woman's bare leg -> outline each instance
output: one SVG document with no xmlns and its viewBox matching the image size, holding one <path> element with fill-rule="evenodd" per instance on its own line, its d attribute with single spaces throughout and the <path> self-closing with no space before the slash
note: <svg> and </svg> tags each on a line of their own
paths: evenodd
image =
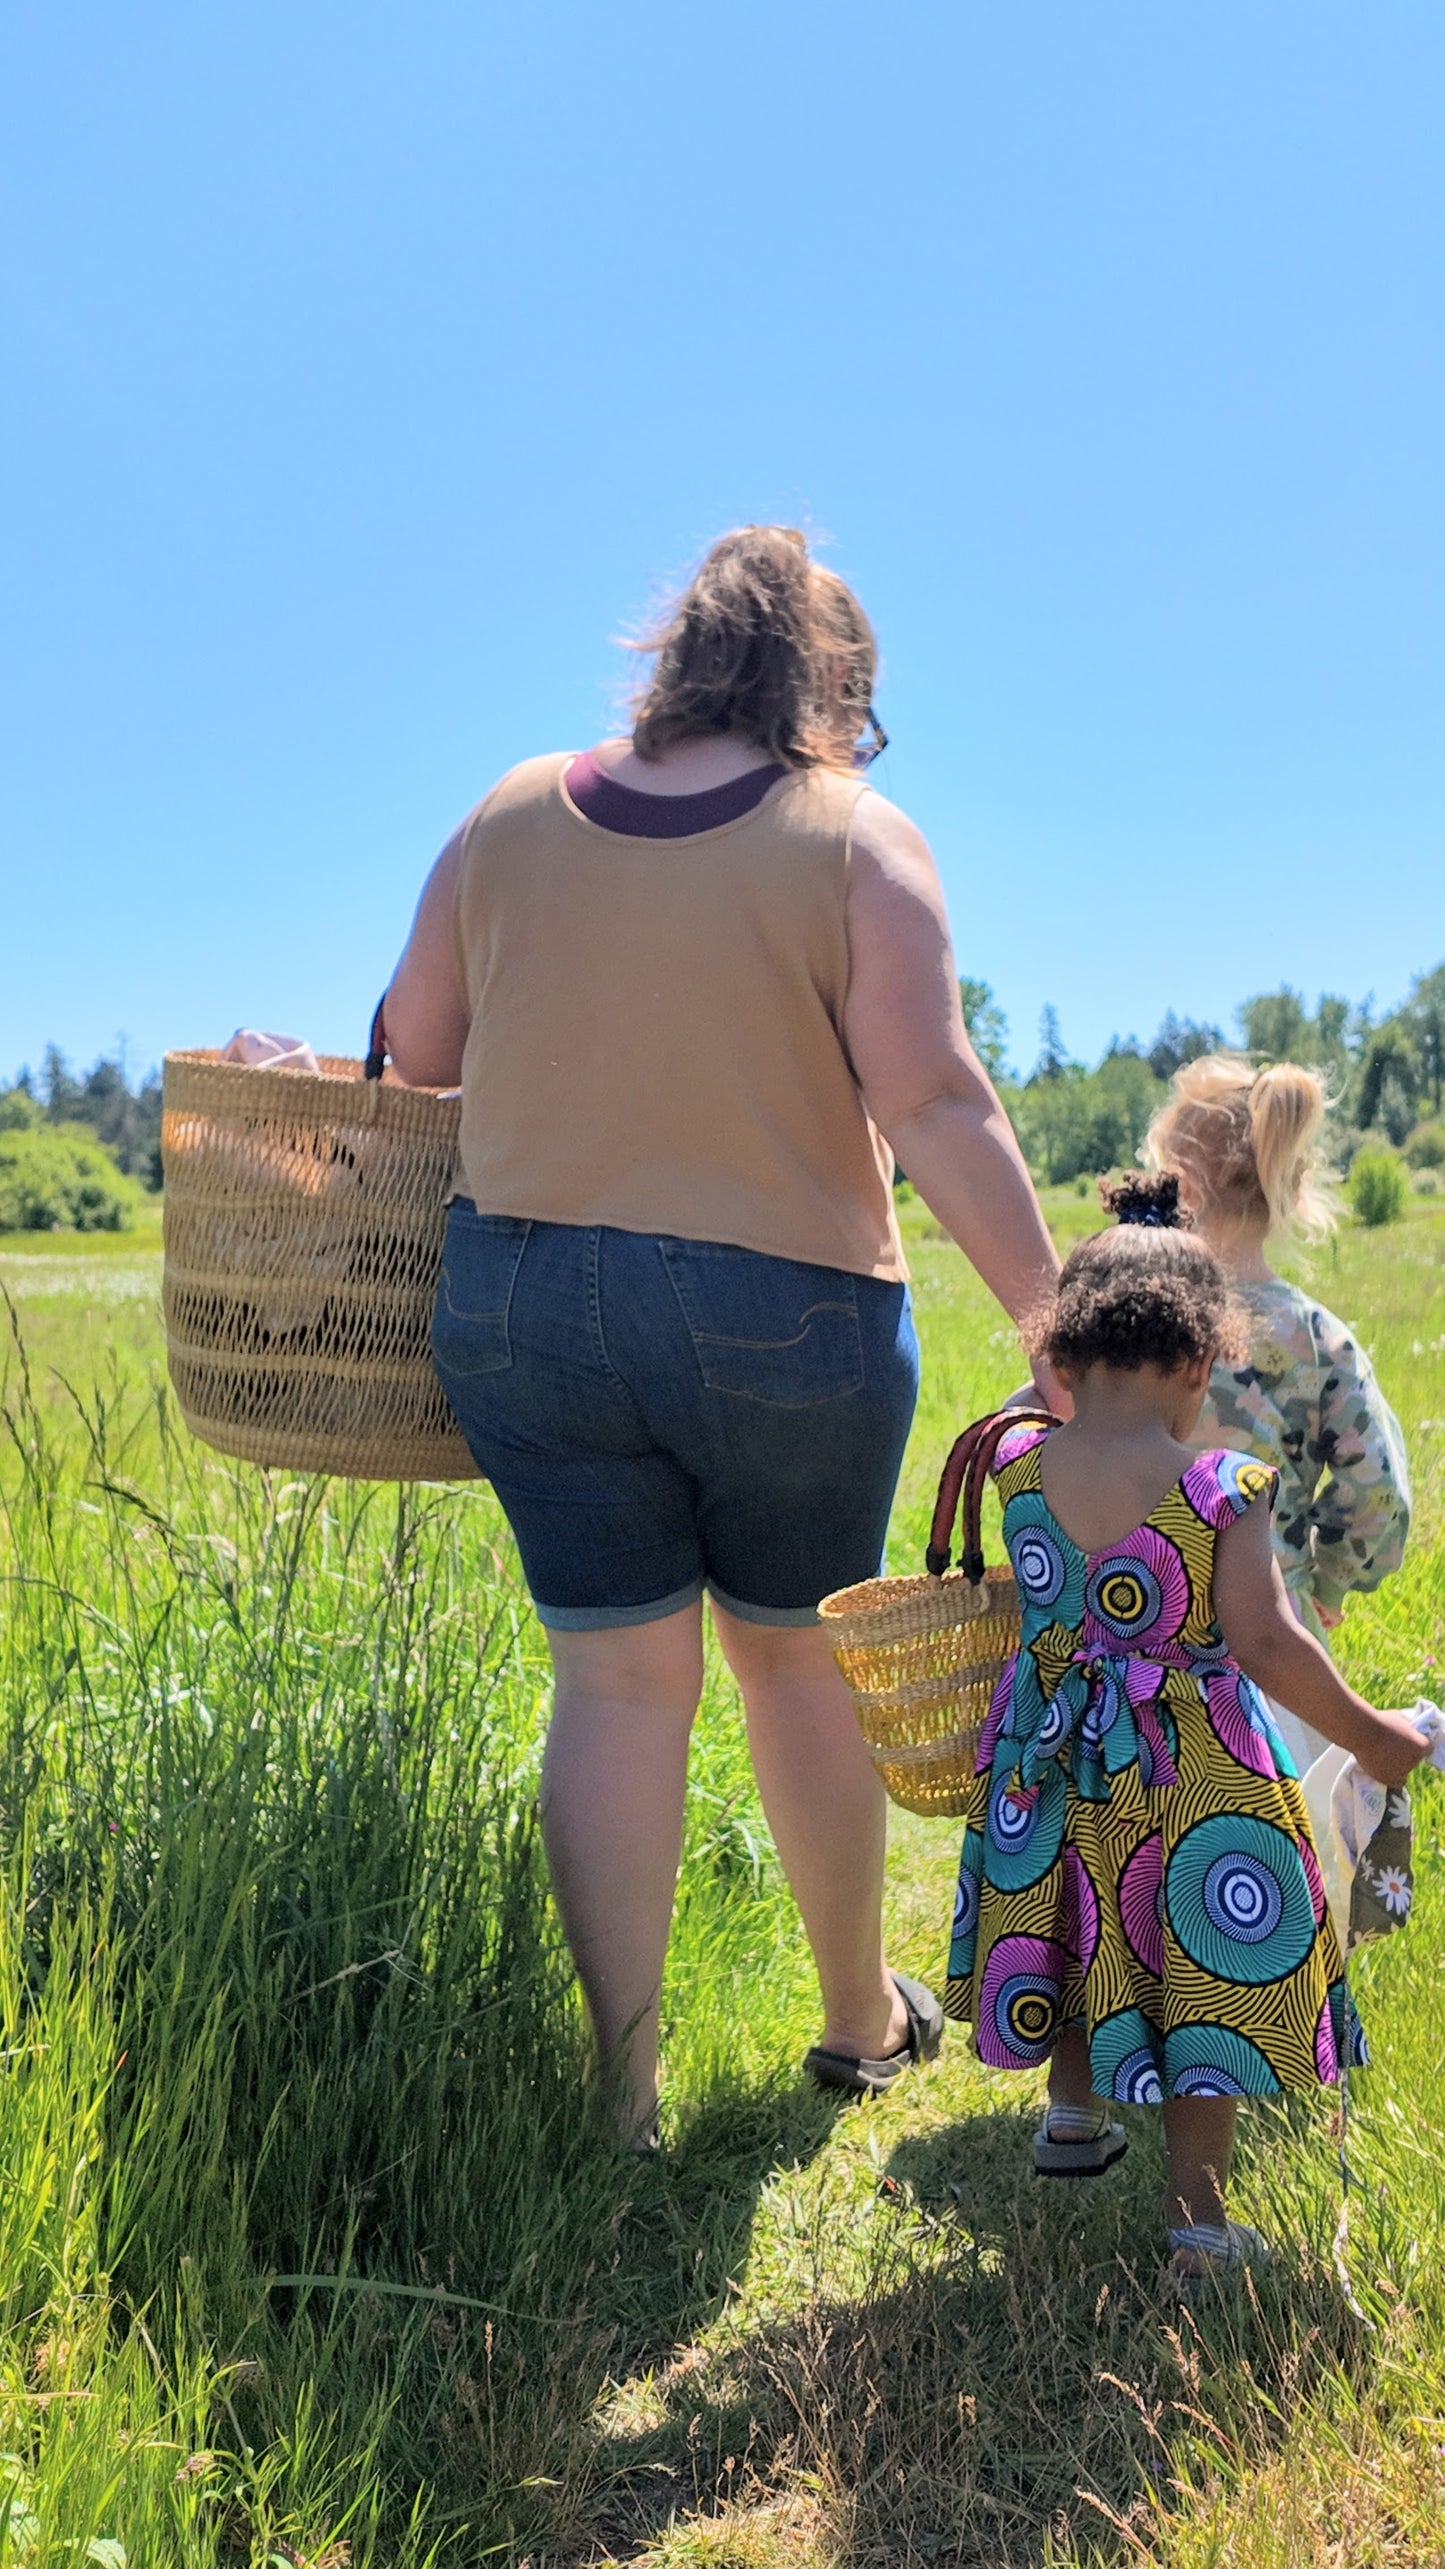
<svg viewBox="0 0 1445 2569">
<path fill-rule="evenodd" d="M 645 2130 L 656 2107 L 659 1992 L 681 1853 L 688 1745 L 702 1685 L 701 1609 L 696 1604 L 657 1622 L 618 1630 L 548 1632 L 556 1681 L 541 1793 L 543 1833 L 556 1903 L 586 1998 L 602 2066 L 617 2082 L 620 2121 L 626 2134 Z"/>
<path fill-rule="evenodd" d="M 849 1694 L 822 1628 L 769 1627 L 738 1618 L 713 1603 L 723 1651 L 743 1693 L 752 1758 L 766 1815 L 814 1953 L 825 2008 L 824 2047 L 849 2055 L 881 2058 L 905 2042 L 910 2020 L 884 1963 L 881 1916 L 886 1830 L 886 1798 L 861 1736 Z"/>
</svg>

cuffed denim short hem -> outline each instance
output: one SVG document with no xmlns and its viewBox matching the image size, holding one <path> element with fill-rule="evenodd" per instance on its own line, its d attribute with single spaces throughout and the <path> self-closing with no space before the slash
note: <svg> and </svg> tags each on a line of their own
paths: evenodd
<svg viewBox="0 0 1445 2569">
<path fill-rule="evenodd" d="M 818 1624 L 819 1618 L 814 1607 L 780 1608 L 745 1603 L 729 1595 L 710 1579 L 707 1584 L 709 1594 L 725 1611 L 739 1620 L 757 1625 L 779 1628 L 808 1628 Z"/>
<path fill-rule="evenodd" d="M 556 1630 L 628 1629 L 675 1615 L 710 1590 L 722 1609 L 759 1626 L 811 1627 L 817 1599 L 877 1573 L 916 1393 L 917 1351 L 906 1286 L 717 1243 L 482 1214 L 462 1197 L 450 1205 L 432 1334 L 436 1370 L 473 1455 L 509 1519 L 540 1620 Z"/>
<path fill-rule="evenodd" d="M 703 1593 L 703 1582 L 700 1577 L 668 1596 L 656 1601 L 613 1608 L 598 1606 L 577 1607 L 551 1606 L 533 1598 L 534 1610 L 543 1627 L 563 1631 L 597 1631 L 638 1627 L 662 1620 L 698 1601 Z M 731 1609 L 743 1614 L 744 1609 Z"/>
</svg>

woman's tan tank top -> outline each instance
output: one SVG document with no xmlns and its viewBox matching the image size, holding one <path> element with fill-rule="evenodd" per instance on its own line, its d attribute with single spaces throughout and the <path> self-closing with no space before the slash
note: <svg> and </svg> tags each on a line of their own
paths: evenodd
<svg viewBox="0 0 1445 2569">
<path fill-rule="evenodd" d="M 567 753 L 530 760 L 510 772 L 464 823 L 455 926 L 471 1017 L 462 1070 L 461 1181 L 481 1212 L 714 1241 L 887 1279 L 907 1276 L 892 1201 L 892 1155 L 868 1118 L 844 1048 L 842 1026 L 849 971 L 846 912 L 850 828 L 861 781 L 816 769 L 787 776 L 745 817 L 687 837 L 639 839 L 596 826 L 571 805 L 564 787 Z"/>
</svg>

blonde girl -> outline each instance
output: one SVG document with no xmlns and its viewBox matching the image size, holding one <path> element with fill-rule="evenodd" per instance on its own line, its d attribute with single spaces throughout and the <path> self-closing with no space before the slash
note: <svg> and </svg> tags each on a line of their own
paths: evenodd
<svg viewBox="0 0 1445 2569">
<path fill-rule="evenodd" d="M 1339 1623 L 1346 1595 L 1374 1589 L 1401 1561 L 1410 1518 L 1410 1488 L 1403 1436 L 1353 1328 L 1272 1268 L 1266 1246 L 1293 1237 L 1324 1239 L 1335 1227 L 1338 1209 L 1320 1144 L 1329 1097 L 1319 1073 L 1286 1061 L 1258 1069 L 1241 1057 L 1219 1052 L 1183 1065 L 1149 1130 L 1144 1153 L 1152 1169 L 1174 1171 L 1195 1229 L 1212 1250 L 1245 1314 L 1249 1348 L 1239 1361 L 1216 1362 L 1199 1428 L 1202 1441 L 1248 1452 L 1276 1468 L 1281 1480 L 1273 1530 L 1275 1552 L 1295 1610 L 1316 1636 Z M 1313 1734 L 1291 1740 L 1297 1756 L 1317 1753 Z"/>
</svg>

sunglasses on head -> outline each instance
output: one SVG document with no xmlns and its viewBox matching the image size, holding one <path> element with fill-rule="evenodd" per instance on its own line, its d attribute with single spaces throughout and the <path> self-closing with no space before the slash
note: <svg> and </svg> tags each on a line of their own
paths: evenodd
<svg viewBox="0 0 1445 2569">
<path fill-rule="evenodd" d="M 866 729 L 872 738 L 861 738 L 852 752 L 854 768 L 865 769 L 888 749 L 889 740 L 870 701 L 865 717 Z"/>
</svg>

